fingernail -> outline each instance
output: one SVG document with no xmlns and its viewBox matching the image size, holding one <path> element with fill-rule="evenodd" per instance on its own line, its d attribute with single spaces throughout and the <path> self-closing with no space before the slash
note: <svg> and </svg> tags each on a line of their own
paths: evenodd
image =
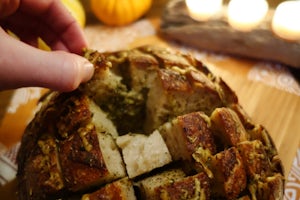
<svg viewBox="0 0 300 200">
<path fill-rule="evenodd" d="M 94 67 L 93 64 L 88 61 L 86 61 L 83 65 L 83 70 L 84 76 L 82 81 L 85 82 L 91 79 L 93 75 L 94 71 Z"/>
</svg>

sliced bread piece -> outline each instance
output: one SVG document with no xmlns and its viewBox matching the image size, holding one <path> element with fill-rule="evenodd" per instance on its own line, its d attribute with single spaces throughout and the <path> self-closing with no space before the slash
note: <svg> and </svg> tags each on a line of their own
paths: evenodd
<svg viewBox="0 0 300 200">
<path fill-rule="evenodd" d="M 174 160 L 183 160 L 192 161 L 192 154 L 197 151 L 198 148 L 206 149 L 212 154 L 216 154 L 216 148 L 212 132 L 209 128 L 209 117 L 202 112 L 195 112 L 176 117 L 176 118 L 160 127 L 159 130 L 163 137 Z"/>
<path fill-rule="evenodd" d="M 118 137 L 116 141 L 118 146 L 122 151 L 123 158 L 126 165 L 126 168 L 129 178 L 133 178 L 135 177 L 151 171 L 154 169 L 164 166 L 172 161 L 171 156 L 167 147 L 162 137 L 158 131 L 154 131 L 153 133 L 148 136 L 141 134 L 129 134 Z"/>
</svg>

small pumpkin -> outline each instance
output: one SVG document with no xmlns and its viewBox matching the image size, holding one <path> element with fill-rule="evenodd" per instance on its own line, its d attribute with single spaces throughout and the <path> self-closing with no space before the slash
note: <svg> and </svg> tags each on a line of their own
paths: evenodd
<svg viewBox="0 0 300 200">
<path fill-rule="evenodd" d="M 95 16 L 101 21 L 105 24 L 109 25 L 116 26 L 126 25 L 131 23 L 143 16 L 150 8 L 152 4 L 152 0 L 91 0 L 90 3 L 91 9 Z"/>
</svg>

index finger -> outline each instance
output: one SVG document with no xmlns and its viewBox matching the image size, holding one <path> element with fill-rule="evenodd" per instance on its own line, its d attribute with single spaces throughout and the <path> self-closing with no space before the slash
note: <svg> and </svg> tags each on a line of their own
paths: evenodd
<svg viewBox="0 0 300 200">
<path fill-rule="evenodd" d="M 20 3 L 20 0 L 0 0 L 0 19 L 8 16 L 15 12 L 18 8 Z"/>
<path fill-rule="evenodd" d="M 83 48 L 87 46 L 87 43 L 83 31 L 79 25 L 73 17 L 63 5 L 60 0 L 22 0 L 20 6 L 20 11 L 25 12 L 34 16 L 42 18 L 40 20 L 44 21 L 47 26 L 55 33 L 68 49 L 69 51 L 74 53 L 81 54 Z"/>
</svg>

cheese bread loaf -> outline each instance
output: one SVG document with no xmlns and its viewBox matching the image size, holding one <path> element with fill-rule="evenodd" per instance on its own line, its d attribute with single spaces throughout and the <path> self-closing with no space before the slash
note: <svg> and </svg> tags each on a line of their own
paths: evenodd
<svg viewBox="0 0 300 200">
<path fill-rule="evenodd" d="M 275 146 L 268 132 L 263 126 L 252 121 L 239 104 L 237 96 L 221 78 L 213 74 L 203 63 L 191 56 L 165 48 L 150 46 L 144 46 L 134 49 L 103 53 L 93 50 L 86 50 L 84 55 L 95 67 L 95 73 L 90 81 L 81 85 L 77 90 L 67 93 L 51 92 L 42 100 L 40 109 L 27 127 L 23 136 L 17 159 L 18 165 L 18 195 L 20 200 L 53 199 L 76 199 L 89 200 L 112 199 L 160 199 L 164 200 L 175 199 L 225 199 L 278 200 L 283 199 L 284 177 L 282 165 Z"/>
</svg>

